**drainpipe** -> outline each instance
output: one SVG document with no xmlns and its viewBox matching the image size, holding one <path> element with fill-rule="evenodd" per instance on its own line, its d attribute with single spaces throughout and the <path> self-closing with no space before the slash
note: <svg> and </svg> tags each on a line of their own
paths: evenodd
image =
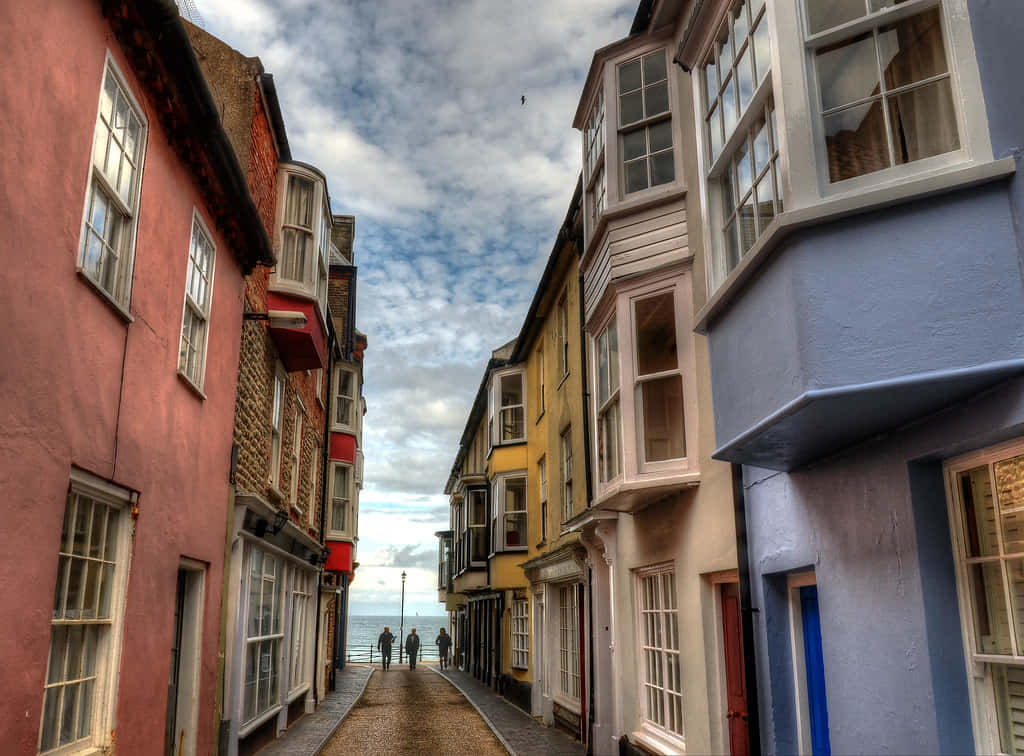
<svg viewBox="0 0 1024 756">
<path fill-rule="evenodd" d="M 325 545 L 325 530 L 330 437 L 331 416 L 333 400 L 332 382 L 334 345 L 336 341 L 330 317 L 328 318 L 330 336 L 328 340 L 327 361 L 324 378 L 326 385 L 326 396 L 323 431 L 323 441 L 319 474 L 320 478 L 319 483 L 321 490 L 321 508 L 318 525 L 318 539 L 322 549 Z M 316 621 L 314 645 L 314 667 L 317 681 L 323 665 L 320 656 L 321 645 L 319 641 L 321 629 L 321 601 L 322 591 L 319 584 L 323 583 L 324 565 L 321 563 L 316 600 Z M 318 703 L 318 685 L 314 684 L 314 692 L 315 702 Z M 333 666 L 328 688 L 333 690 Z"/>
<path fill-rule="evenodd" d="M 591 448 L 589 407 L 590 397 L 588 382 L 586 350 L 587 339 L 584 321 L 585 315 L 585 310 L 583 298 L 584 286 L 584 277 L 582 272 L 579 272 L 579 302 L 581 371 L 583 408 L 584 463 L 585 475 L 586 499 L 587 509 L 591 506 L 593 499 L 592 468 L 590 452 Z M 577 251 L 582 250 L 582 239 L 578 237 L 574 242 Z"/>
<path fill-rule="evenodd" d="M 339 639 L 336 668 L 340 670 L 345 668 L 345 652 L 347 645 L 347 611 L 347 603 L 349 584 L 349 576 L 347 572 L 342 574 L 342 594 L 339 619 L 343 622 L 338 627 L 338 631 L 335 636 Z"/>
<path fill-rule="evenodd" d="M 755 655 L 753 617 L 758 610 L 752 606 L 750 581 L 745 494 L 743 483 L 742 465 L 732 463 L 732 476 L 736 538 L 743 645 L 744 650 L 743 661 L 747 692 L 747 728 L 749 748 L 749 753 L 756 754 L 761 752 L 759 720 L 757 670 Z"/>
</svg>

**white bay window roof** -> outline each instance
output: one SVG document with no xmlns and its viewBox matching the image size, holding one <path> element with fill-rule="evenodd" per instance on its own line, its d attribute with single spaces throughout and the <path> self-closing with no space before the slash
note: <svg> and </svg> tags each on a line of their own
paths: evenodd
<svg viewBox="0 0 1024 756">
<path fill-rule="evenodd" d="M 319 305 L 321 317 L 326 317 L 327 280 L 330 261 L 332 217 L 325 178 L 317 170 L 299 163 L 283 163 L 279 169 L 277 214 L 274 241 L 279 262 L 270 279 L 270 290 L 286 293 L 314 301 Z"/>
</svg>

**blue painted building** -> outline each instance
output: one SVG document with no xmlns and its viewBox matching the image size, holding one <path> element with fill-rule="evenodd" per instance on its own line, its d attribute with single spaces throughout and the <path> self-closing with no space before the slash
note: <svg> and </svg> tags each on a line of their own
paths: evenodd
<svg viewBox="0 0 1024 756">
<path fill-rule="evenodd" d="M 757 680 L 760 746 L 765 753 L 1024 753 L 1024 184 L 1018 176 L 1024 144 L 1024 3 L 969 0 L 687 0 L 641 4 L 651 30 L 664 23 L 676 48 L 675 62 L 690 74 L 696 153 L 686 167 L 691 211 L 690 244 L 703 260 L 707 288 L 695 286 L 695 330 L 707 335 L 714 399 L 716 458 L 742 465 L 739 532 L 745 543 Z"/>
</svg>

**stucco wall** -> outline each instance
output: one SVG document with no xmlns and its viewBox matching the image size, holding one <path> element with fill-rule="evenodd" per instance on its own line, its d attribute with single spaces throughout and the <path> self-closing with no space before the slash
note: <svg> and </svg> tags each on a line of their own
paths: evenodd
<svg viewBox="0 0 1024 756">
<path fill-rule="evenodd" d="M 795 747 L 794 696 L 784 591 L 785 573 L 813 566 L 818 581 L 831 743 L 834 753 L 966 753 L 974 751 L 945 496 L 940 460 L 1024 434 L 1024 381 L 1018 380 L 946 410 L 923 423 L 790 475 L 748 468 L 745 472 L 753 601 L 759 612 L 755 617 L 763 741 L 769 753 L 792 753 Z"/>
<path fill-rule="evenodd" d="M 0 23 L 10 36 L 0 52 L 7 87 L 0 89 L 0 118 L 8 152 L 1 200 L 11 240 L 18 240 L 0 271 L 8 322 L 0 339 L 6 359 L 0 372 L 0 409 L 7 422 L 0 444 L 0 488 L 7 493 L 0 543 L 6 568 L 0 572 L 0 587 L 8 606 L 0 630 L 0 687 L 7 693 L 0 721 L 0 741 L 10 753 L 35 752 L 39 729 L 58 548 L 70 468 L 74 464 L 140 493 L 127 598 L 115 727 L 118 752 L 144 754 L 163 739 L 177 570 L 182 555 L 207 564 L 200 678 L 198 752 L 209 753 L 215 739 L 214 706 L 231 433 L 242 309 L 242 279 L 238 266 L 189 175 L 176 158 L 142 89 L 117 47 L 96 3 L 45 0 L 2 4 Z M 150 120 L 142 183 L 130 325 L 120 318 L 75 272 L 90 151 L 108 45 Z M 178 350 L 193 207 L 206 219 L 217 249 L 205 383 L 202 400 L 177 377 Z"/>
</svg>

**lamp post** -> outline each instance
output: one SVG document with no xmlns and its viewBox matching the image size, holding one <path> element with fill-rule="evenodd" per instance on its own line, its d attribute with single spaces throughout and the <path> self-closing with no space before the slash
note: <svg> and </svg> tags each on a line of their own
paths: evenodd
<svg viewBox="0 0 1024 756">
<path fill-rule="evenodd" d="M 401 604 L 400 625 L 399 646 L 399 663 L 402 664 L 402 654 L 404 646 L 404 590 L 406 578 L 406 572 L 403 570 L 401 577 L 402 584 L 401 589 Z"/>
</svg>

